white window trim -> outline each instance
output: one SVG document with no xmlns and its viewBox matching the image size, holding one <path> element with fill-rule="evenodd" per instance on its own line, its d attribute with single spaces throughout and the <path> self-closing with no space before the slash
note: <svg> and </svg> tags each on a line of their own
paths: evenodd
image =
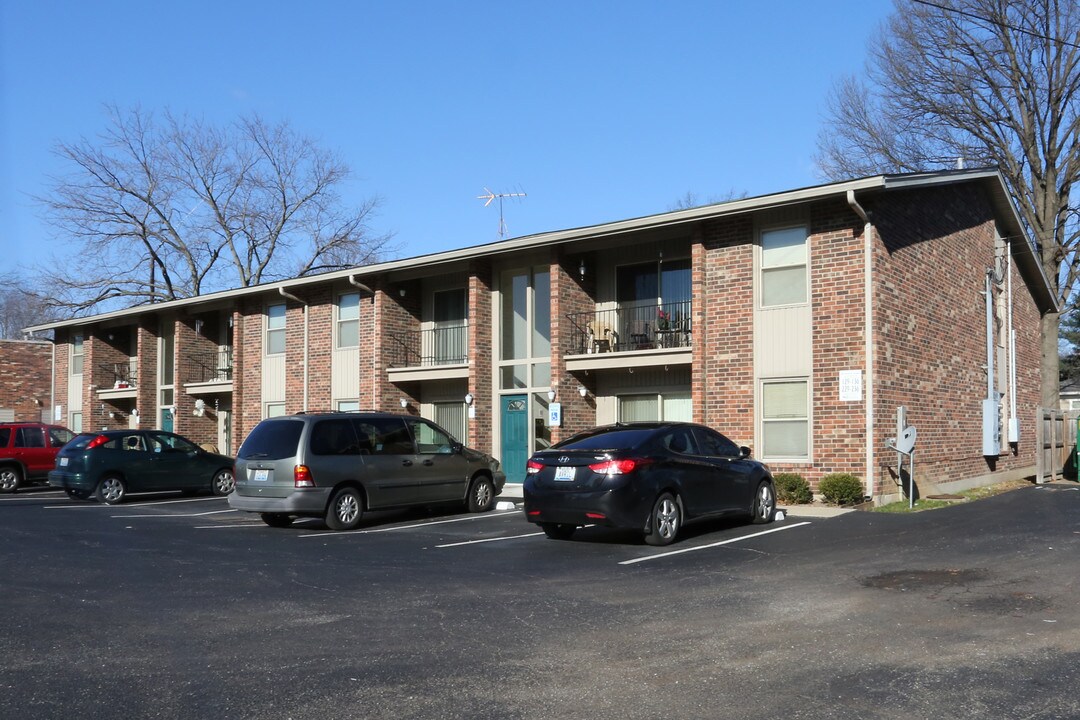
<svg viewBox="0 0 1080 720">
<path fill-rule="evenodd" d="M 760 457 L 762 461 L 781 464 L 802 465 L 812 465 L 814 461 L 813 426 L 813 376 L 792 376 L 790 377 L 771 377 L 758 379 L 756 393 L 758 436 L 755 443 L 755 447 L 760 449 Z M 807 403 L 805 420 L 807 425 L 806 433 L 807 453 L 806 457 L 774 456 L 766 455 L 764 442 L 765 432 L 765 425 L 771 421 L 765 419 L 764 406 L 764 388 L 765 384 L 786 383 L 805 382 L 807 387 Z"/>
<path fill-rule="evenodd" d="M 811 274 L 810 229 L 808 222 L 790 223 L 760 226 L 757 230 L 754 250 L 755 304 L 758 310 L 773 310 L 778 308 L 801 307 L 808 306 L 812 302 Z M 767 233 L 787 230 L 801 228 L 805 233 L 805 262 L 801 264 L 804 269 L 806 278 L 806 299 L 802 302 L 767 305 L 763 305 L 763 298 L 764 256 L 763 236 Z M 783 265 L 767 268 L 771 270 L 800 267 L 800 265 Z"/>
<path fill-rule="evenodd" d="M 360 308 L 362 297 L 359 291 L 344 291 L 336 294 L 334 305 L 334 315 L 333 346 L 335 350 L 350 350 L 358 348 L 360 344 L 359 332 L 360 324 Z M 340 316 L 342 298 L 349 295 L 355 295 L 357 298 L 356 306 L 358 316 L 354 319 L 343 320 Z M 341 345 L 340 340 L 341 335 L 340 330 L 343 322 L 355 322 L 357 327 L 357 341 L 355 345 Z"/>
</svg>

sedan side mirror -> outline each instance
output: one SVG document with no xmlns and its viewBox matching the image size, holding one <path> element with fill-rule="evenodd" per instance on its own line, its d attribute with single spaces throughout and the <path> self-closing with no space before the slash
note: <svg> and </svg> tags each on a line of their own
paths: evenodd
<svg viewBox="0 0 1080 720">
<path fill-rule="evenodd" d="M 746 446 L 740 446 L 739 451 L 740 449 L 740 458 L 744 459 L 748 458 L 752 455 L 752 451 L 750 447 Z"/>
</svg>

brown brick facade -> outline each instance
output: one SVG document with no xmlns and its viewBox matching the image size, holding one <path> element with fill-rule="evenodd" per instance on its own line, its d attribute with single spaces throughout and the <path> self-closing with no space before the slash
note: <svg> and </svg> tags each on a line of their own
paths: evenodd
<svg viewBox="0 0 1080 720">
<path fill-rule="evenodd" d="M 40 422 L 44 418 L 49 422 L 55 422 L 52 413 L 52 368 L 53 346 L 51 342 L 8 340 L 0 340 L 0 409 L 13 411 L 13 420 L 21 422 Z M 65 424 L 63 419 L 58 424 Z"/>
</svg>

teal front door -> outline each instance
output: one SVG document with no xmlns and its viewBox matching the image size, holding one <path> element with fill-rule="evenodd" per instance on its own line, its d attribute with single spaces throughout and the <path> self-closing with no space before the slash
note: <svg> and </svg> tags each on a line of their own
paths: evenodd
<svg viewBox="0 0 1080 720">
<path fill-rule="evenodd" d="M 168 432 L 172 432 L 174 427 L 172 409 L 161 409 L 161 429 Z"/>
<path fill-rule="evenodd" d="M 523 483 L 526 473 L 526 463 L 529 457 L 528 404 L 526 395 L 502 396 L 501 443 L 501 461 L 508 483 Z"/>
</svg>

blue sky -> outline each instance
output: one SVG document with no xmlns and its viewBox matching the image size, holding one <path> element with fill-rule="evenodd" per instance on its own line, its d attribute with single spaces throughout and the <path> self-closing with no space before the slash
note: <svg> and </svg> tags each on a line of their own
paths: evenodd
<svg viewBox="0 0 1080 720">
<path fill-rule="evenodd" d="M 499 210 L 476 199 L 486 187 L 498 192 L 525 191 L 529 197 L 504 203 L 510 237 L 626 219 L 668 210 L 688 191 L 705 200 L 743 193 L 754 195 L 818 184 L 812 160 L 829 87 L 842 74 L 862 72 L 868 40 L 893 8 L 889 0 L 653 2 L 356 2 L 185 2 L 11 0 L 0 4 L 0 272 L 29 265 L 65 245 L 42 220 L 30 196 L 45 193 L 49 176 L 63 169 L 51 152 L 56 142 L 96 136 L 105 126 L 104 103 L 158 112 L 166 109 L 224 123 L 254 112 L 273 122 L 284 120 L 340 154 L 354 172 L 345 194 L 355 202 L 375 194 L 383 198 L 373 229 L 395 233 L 403 257 L 495 241 Z"/>
</svg>

